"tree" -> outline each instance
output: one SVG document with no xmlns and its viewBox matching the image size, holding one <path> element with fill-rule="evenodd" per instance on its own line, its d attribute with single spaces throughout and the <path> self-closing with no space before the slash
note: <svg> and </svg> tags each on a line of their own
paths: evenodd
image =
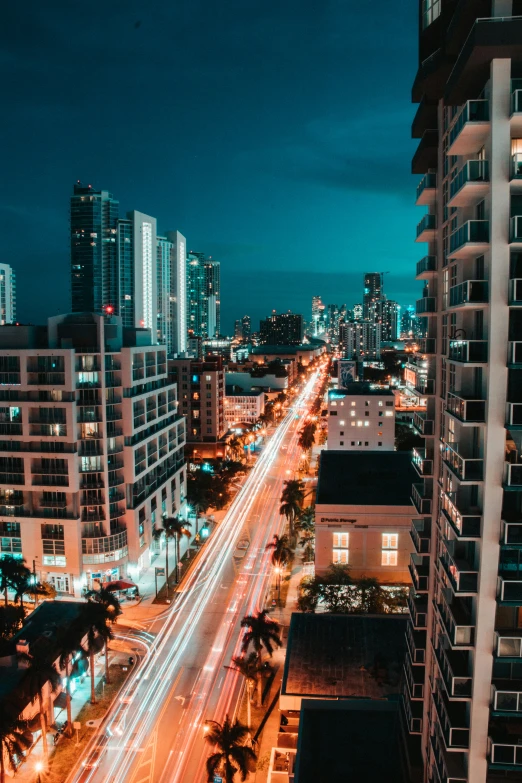
<svg viewBox="0 0 522 783">
<path fill-rule="evenodd" d="M 315 442 L 315 435 L 317 427 L 316 422 L 312 421 L 304 425 L 299 434 L 298 444 L 303 451 L 309 451 L 313 446 Z"/>
<path fill-rule="evenodd" d="M 279 513 L 285 516 L 289 524 L 290 538 L 295 539 L 295 532 L 294 523 L 301 511 L 305 496 L 304 485 L 300 480 L 293 479 L 284 481 L 283 491 L 280 500 L 281 504 Z"/>
<path fill-rule="evenodd" d="M 56 692 L 60 684 L 60 676 L 52 660 L 51 648 L 48 644 L 44 649 L 39 648 L 37 656 L 32 656 L 24 653 L 19 656 L 28 666 L 23 685 L 31 701 L 36 695 L 38 699 L 44 761 L 44 769 L 48 771 L 49 759 L 49 753 L 47 737 L 48 729 L 47 711 L 44 706 L 43 691 L 47 683 L 52 693 Z"/>
<path fill-rule="evenodd" d="M 4 594 L 4 602 L 6 607 L 8 604 L 8 590 L 16 590 L 21 580 L 30 578 L 31 573 L 25 564 L 24 560 L 8 555 L 0 560 L 0 589 Z"/>
<path fill-rule="evenodd" d="M 20 760 L 25 758 L 25 753 L 30 747 L 32 743 L 32 734 L 28 731 L 26 722 L 19 719 L 13 709 L 6 710 L 5 704 L 0 712 L 0 783 L 5 783 L 6 769 L 6 764 L 13 773 L 16 773 Z"/>
<path fill-rule="evenodd" d="M 25 616 L 25 610 L 20 606 L 6 605 L 8 606 L 0 606 L 0 640 L 9 640 L 22 626 Z"/>
<path fill-rule="evenodd" d="M 395 446 L 397 451 L 410 451 L 416 447 L 422 447 L 424 443 L 424 439 L 413 431 L 409 425 L 402 424 L 397 422 L 395 426 Z"/>
<path fill-rule="evenodd" d="M 70 686 L 72 665 L 74 657 L 81 647 L 81 639 L 77 635 L 73 633 L 74 627 L 69 626 L 61 629 L 58 635 L 58 648 L 60 651 L 59 663 L 60 669 L 65 671 L 65 687 L 66 701 L 67 723 L 67 736 L 72 736 L 72 720 L 71 697 L 71 691 Z"/>
<path fill-rule="evenodd" d="M 315 611 L 319 601 L 327 613 L 336 613 L 375 614 L 402 611 L 407 602 L 407 589 L 399 586 L 394 588 L 385 588 L 375 579 L 367 577 L 352 578 L 348 566 L 340 564 L 332 564 L 325 575 L 305 578 L 301 581 L 298 605 L 302 611 Z"/>
<path fill-rule="evenodd" d="M 301 511 L 295 521 L 295 530 L 298 532 L 303 534 L 303 537 L 307 537 L 310 535 L 315 536 L 315 506 L 311 505 L 301 510 Z"/>
<path fill-rule="evenodd" d="M 207 721 L 205 739 L 211 746 L 216 746 L 218 750 L 208 757 L 206 764 L 207 772 L 207 780 L 212 783 L 217 773 L 224 775 L 225 783 L 234 783 L 235 775 L 239 772 L 241 781 L 245 781 L 249 772 L 254 771 L 257 757 L 252 748 L 243 744 L 248 732 L 248 728 L 236 720 L 233 725 L 227 713 L 222 725 L 215 721 Z"/>
<path fill-rule="evenodd" d="M 271 657 L 275 647 L 281 647 L 282 643 L 280 635 L 280 626 L 278 622 L 270 619 L 266 610 L 263 610 L 253 615 L 246 615 L 241 621 L 241 627 L 247 629 L 243 637 L 241 648 L 242 653 L 246 653 L 250 644 L 253 645 L 257 657 L 259 668 L 263 663 L 263 647 Z M 259 678 L 258 685 L 258 695 L 259 705 L 262 705 L 262 692 L 261 681 Z"/>
<path fill-rule="evenodd" d="M 293 555 L 288 536 L 284 535 L 282 536 L 274 535 L 273 540 L 266 546 L 266 550 L 273 549 L 272 554 L 271 561 L 276 570 L 277 576 L 277 582 L 278 594 L 280 598 L 281 574 L 282 569 L 291 561 Z"/>
<path fill-rule="evenodd" d="M 190 533 L 189 529 L 191 526 L 189 522 L 177 517 L 167 517 L 163 522 L 163 530 L 169 530 L 169 536 L 174 537 L 176 548 L 176 564 L 175 573 L 176 583 L 179 583 L 179 572 L 180 550 L 180 546 L 182 537 L 186 537 L 190 539 Z"/>
<path fill-rule="evenodd" d="M 94 656 L 104 648 L 113 637 L 113 635 L 110 625 L 112 621 L 112 612 L 102 602 L 94 600 L 92 597 L 88 597 L 86 603 L 82 604 L 80 614 L 77 621 L 78 629 L 78 635 L 83 636 L 85 629 L 87 636 L 86 641 L 82 647 L 85 654 L 89 657 L 89 661 L 91 688 L 91 704 L 96 703 L 95 686 L 95 661 Z M 108 656 L 106 651 L 105 659 L 107 664 Z"/>
<path fill-rule="evenodd" d="M 87 600 L 90 600 L 103 606 L 106 611 L 106 616 L 107 624 L 113 624 L 122 612 L 120 602 L 113 592 L 101 586 L 100 589 L 88 591 L 86 595 Z M 110 682 L 109 663 L 108 642 L 112 637 L 105 637 L 105 681 L 108 685 Z"/>
<path fill-rule="evenodd" d="M 259 679 L 268 671 L 264 665 L 260 667 L 256 652 L 251 652 L 247 657 L 239 656 L 232 658 L 233 666 L 227 666 L 224 668 L 239 672 L 245 679 L 247 690 L 247 722 L 248 728 L 251 728 L 251 704 L 256 685 Z"/>
<path fill-rule="evenodd" d="M 244 445 L 238 436 L 234 436 L 228 441 L 227 446 L 227 452 L 232 456 L 233 460 L 244 460 Z"/>
</svg>

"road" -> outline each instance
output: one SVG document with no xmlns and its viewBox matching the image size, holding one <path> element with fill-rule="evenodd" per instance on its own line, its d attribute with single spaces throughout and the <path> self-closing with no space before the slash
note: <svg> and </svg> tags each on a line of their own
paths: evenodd
<svg viewBox="0 0 522 783">
<path fill-rule="evenodd" d="M 283 480 L 293 477 L 300 455 L 297 443 L 297 431 L 317 388 L 319 373 L 315 372 L 269 440 L 221 523 L 200 553 L 171 609 L 164 613 L 150 629 L 156 636 L 138 671 L 130 677 L 92 750 L 71 780 L 77 783 L 201 783 L 206 780 L 205 763 L 210 748 L 203 740 L 203 727 L 206 719 L 222 720 L 226 713 L 235 714 L 243 685 L 239 674 L 224 668 L 239 651 L 241 636 L 240 622 L 243 616 L 263 607 L 271 581 L 270 553 L 265 546 L 282 529 L 283 521 L 279 514 L 279 502 Z M 239 561 L 233 557 L 237 542 L 244 538 L 250 541 L 246 556 Z"/>
</svg>

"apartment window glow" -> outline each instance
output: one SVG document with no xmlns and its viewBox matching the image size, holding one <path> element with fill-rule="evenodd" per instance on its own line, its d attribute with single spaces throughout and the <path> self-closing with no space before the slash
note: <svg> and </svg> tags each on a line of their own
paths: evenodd
<svg viewBox="0 0 522 783">
<path fill-rule="evenodd" d="M 346 549 L 333 549 L 333 555 L 332 562 L 335 564 L 348 564 L 349 556 L 349 551 Z"/>
<path fill-rule="evenodd" d="M 398 549 L 398 534 L 394 533 L 393 534 L 389 533 L 384 533 L 386 534 L 382 534 L 382 549 Z"/>
<path fill-rule="evenodd" d="M 386 417 L 392 417 L 393 415 L 393 411 L 386 411 L 385 414 Z"/>
<path fill-rule="evenodd" d="M 356 415 L 356 411 L 351 411 L 350 413 L 351 417 L 355 417 Z"/>
<path fill-rule="evenodd" d="M 357 424 L 358 427 L 362 427 L 363 423 L 362 421 L 358 421 Z"/>
<path fill-rule="evenodd" d="M 382 557 L 381 562 L 382 566 L 397 566 L 398 562 L 398 555 L 397 551 L 383 550 L 382 553 Z"/>
<path fill-rule="evenodd" d="M 334 548 L 349 548 L 349 533 L 342 532 L 344 533 L 333 533 L 333 544 Z"/>
</svg>

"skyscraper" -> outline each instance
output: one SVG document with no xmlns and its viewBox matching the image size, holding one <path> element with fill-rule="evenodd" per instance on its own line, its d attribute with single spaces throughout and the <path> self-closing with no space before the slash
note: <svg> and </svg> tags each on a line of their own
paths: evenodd
<svg viewBox="0 0 522 783">
<path fill-rule="evenodd" d="M 178 231 L 168 231 L 164 237 L 157 237 L 157 279 L 158 301 L 158 342 L 166 345 L 169 354 L 184 353 L 187 349 L 187 284 L 186 241 L 184 236 Z"/>
<path fill-rule="evenodd" d="M 302 315 L 290 313 L 292 312 L 280 314 L 274 312 L 265 319 L 260 321 L 260 339 L 261 343 L 271 345 L 297 345 L 301 344 L 303 337 L 303 319 Z"/>
<path fill-rule="evenodd" d="M 344 354 L 347 359 L 355 358 L 361 361 L 372 361 L 380 358 L 381 346 L 381 324 L 364 320 L 361 321 L 342 323 L 340 327 L 340 342 L 344 350 Z"/>
<path fill-rule="evenodd" d="M 116 240 L 119 203 L 108 191 L 94 189 L 91 185 L 85 186 L 76 182 L 70 204 L 71 253 L 71 278 L 72 312 L 101 312 L 104 307 L 113 306 L 115 314 L 119 313 L 117 241 Z"/>
<path fill-rule="evenodd" d="M 412 162 L 413 173 L 420 175 L 416 203 L 428 208 L 417 227 L 417 241 L 428 247 L 416 268 L 417 279 L 424 281 L 425 291 L 417 303 L 417 315 L 427 319 L 427 334 L 420 347 L 428 363 L 426 377 L 415 382 L 416 394 L 427 399 L 427 411 L 415 417 L 417 430 L 425 437 L 425 448 L 413 453 L 420 480 L 411 491 L 420 519 L 413 522 L 412 537 L 415 548 L 410 567 L 414 586 L 410 598 L 411 624 L 406 662 L 405 715 L 410 731 L 420 737 L 426 781 L 485 783 L 522 780 L 522 628 L 522 487 L 521 438 L 522 298 L 519 285 L 522 214 L 519 192 L 518 148 L 522 141 L 522 59 L 521 32 L 521 2 L 445 2 L 420 1 L 419 66 L 413 87 L 413 99 L 420 104 L 411 131 L 420 141 Z"/>
<path fill-rule="evenodd" d="M 14 270 L 9 264 L 1 263 L 0 266 L 0 325 L 12 323 L 16 321 L 16 282 Z"/>
<path fill-rule="evenodd" d="M 209 259 L 205 263 L 205 277 L 204 308 L 206 304 L 206 337 L 211 338 L 219 336 L 221 327 L 220 316 L 220 263 Z"/>
<path fill-rule="evenodd" d="M 317 295 L 312 297 L 312 320 L 311 324 L 312 328 L 312 332 L 314 336 L 318 336 L 324 333 L 326 328 L 326 319 L 325 306 L 320 296 Z"/>
<path fill-rule="evenodd" d="M 375 321 L 378 304 L 382 298 L 383 293 L 382 278 L 382 273 L 377 273 L 365 273 L 364 278 L 363 311 L 363 319 Z"/>
<path fill-rule="evenodd" d="M 249 340 L 251 333 L 251 320 L 250 316 L 246 315 L 241 319 L 242 331 L 242 336 L 244 340 Z"/>
<path fill-rule="evenodd" d="M 156 218 L 137 211 L 127 212 L 127 218 L 118 221 L 118 241 L 119 295 L 116 307 L 122 314 L 124 326 L 150 329 L 155 342 L 157 334 L 157 314 L 158 300 L 157 277 L 157 233 Z"/>
<path fill-rule="evenodd" d="M 191 334 L 205 338 L 211 338 L 217 336 L 220 332 L 220 263 L 211 259 L 207 259 L 204 253 L 190 251 L 187 255 L 187 313 L 188 329 Z"/>
<path fill-rule="evenodd" d="M 396 302 L 383 297 L 381 301 L 379 310 L 382 329 L 382 340 L 392 342 L 397 340 L 399 336 L 400 310 L 400 305 Z"/>
</svg>

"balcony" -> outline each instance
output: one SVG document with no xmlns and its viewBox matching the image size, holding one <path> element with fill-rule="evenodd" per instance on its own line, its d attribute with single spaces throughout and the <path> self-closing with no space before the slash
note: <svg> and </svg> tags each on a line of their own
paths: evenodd
<svg viewBox="0 0 522 783">
<path fill-rule="evenodd" d="M 457 503 L 456 497 L 456 493 L 449 493 L 441 492 L 441 510 L 445 518 L 451 526 L 455 534 L 462 540 L 480 538 L 481 534 L 481 513 L 479 509 L 464 503 Z"/>
<path fill-rule="evenodd" d="M 449 698 L 462 699 L 467 699 L 471 698 L 472 686 L 472 677 L 469 673 L 469 660 L 467 651 L 446 649 L 441 643 L 435 650 L 435 655 L 446 691 Z"/>
<path fill-rule="evenodd" d="M 442 566 L 451 584 L 456 595 L 473 595 L 477 593 L 478 585 L 478 570 L 467 560 L 454 554 L 455 546 L 458 542 L 443 539 L 443 549 L 439 557 L 439 562 Z"/>
<path fill-rule="evenodd" d="M 496 769 L 500 771 L 513 771 L 522 772 L 522 721 L 517 721 L 502 719 L 495 719 L 490 724 L 488 743 L 489 749 L 489 767 L 492 771 Z"/>
<path fill-rule="evenodd" d="M 426 654 L 426 631 L 415 631 L 409 622 L 406 629 L 406 641 L 412 665 L 424 665 Z"/>
<path fill-rule="evenodd" d="M 95 564 L 102 564 L 106 562 L 112 562 L 120 560 L 126 557 L 128 553 L 127 534 L 127 530 L 122 530 L 112 535 L 92 538 L 82 538 L 82 559 L 84 565 Z"/>
<path fill-rule="evenodd" d="M 412 484 L 412 490 L 411 499 L 414 506 L 419 515 L 430 515 L 432 511 L 432 497 L 431 492 L 427 490 L 423 484 Z"/>
<path fill-rule="evenodd" d="M 436 256 L 428 256 L 423 257 L 416 265 L 416 279 L 422 279 L 429 278 L 436 270 Z"/>
<path fill-rule="evenodd" d="M 481 482 L 483 479 L 483 459 L 475 457 L 464 457 L 459 451 L 459 443 L 445 443 L 443 447 L 443 458 L 446 465 L 459 480 L 461 482 Z"/>
<path fill-rule="evenodd" d="M 427 315 L 437 313 L 437 302 L 436 297 L 431 297 L 427 296 L 429 297 L 424 297 L 416 301 L 416 316 L 425 316 Z"/>
<path fill-rule="evenodd" d="M 48 508 L 65 509 L 67 506 L 67 500 L 65 499 L 48 498 L 44 498 L 40 500 L 40 508 Z"/>
<path fill-rule="evenodd" d="M 466 258 L 471 259 L 485 252 L 489 244 L 489 221 L 485 220 L 470 220 L 466 222 L 450 235 L 450 250 L 449 255 L 453 258 Z"/>
<path fill-rule="evenodd" d="M 417 381 L 415 386 L 413 390 L 413 393 L 421 397 L 433 396 L 435 393 L 435 379 L 431 379 L 417 376 Z"/>
<path fill-rule="evenodd" d="M 470 731 L 468 724 L 466 705 L 461 702 L 450 702 L 442 691 L 438 686 L 433 695 L 433 701 L 439 720 L 439 724 L 447 750 L 462 749 L 469 748 Z"/>
<path fill-rule="evenodd" d="M 507 364 L 508 368 L 513 369 L 522 369 L 522 341 L 508 341 L 508 355 Z"/>
<path fill-rule="evenodd" d="M 522 307 L 522 279 L 518 278 L 512 278 L 509 282 L 509 289 L 508 302 L 510 306 L 515 307 Z"/>
<path fill-rule="evenodd" d="M 415 553 L 411 553 L 408 567 L 414 588 L 417 594 L 427 593 L 429 586 L 429 557 L 423 556 Z"/>
<path fill-rule="evenodd" d="M 415 412 L 414 414 L 413 427 L 420 435 L 424 437 L 429 436 L 433 436 L 434 432 L 434 422 L 432 419 L 428 419 L 426 414 Z"/>
<path fill-rule="evenodd" d="M 518 430 L 522 429 L 522 402 L 506 402 L 506 428 L 514 430 Z"/>
<path fill-rule="evenodd" d="M 482 280 L 468 280 L 460 284 L 450 288 L 449 297 L 449 308 L 474 309 L 476 305 L 483 306 L 489 302 L 489 288 L 488 281 Z"/>
<path fill-rule="evenodd" d="M 489 190 L 489 165 L 488 161 L 478 160 L 470 160 L 464 164 L 450 184 L 450 199 L 448 203 L 448 207 L 471 207 L 475 205 L 485 197 Z"/>
<path fill-rule="evenodd" d="M 457 340 L 449 340 L 448 360 L 465 364 L 482 364 L 487 363 L 488 357 L 488 341 L 484 340 Z"/>
<path fill-rule="evenodd" d="M 520 549 L 522 546 L 522 522 L 509 522 L 502 520 L 501 534 L 500 543 L 502 548 L 508 548 Z"/>
<path fill-rule="evenodd" d="M 424 555 L 429 554 L 431 546 L 431 523 L 429 518 L 412 520 L 412 525 L 410 529 L 410 533 L 416 552 L 420 555 Z"/>
<path fill-rule="evenodd" d="M 427 172 L 422 178 L 416 190 L 416 205 L 421 206 L 433 206 L 435 203 L 437 182 L 436 173 L 432 172 Z"/>
<path fill-rule="evenodd" d="M 512 579 L 499 576 L 497 580 L 497 602 L 506 606 L 522 606 L 522 580 Z"/>
<path fill-rule="evenodd" d="M 96 522 L 105 520 L 105 512 L 102 507 L 94 511 L 90 512 L 83 508 L 81 518 L 83 522 Z"/>
<path fill-rule="evenodd" d="M 441 590 L 441 600 L 436 605 L 440 618 L 448 639 L 452 648 L 465 648 L 474 646 L 475 636 L 475 626 L 472 621 L 470 613 L 463 599 L 457 596 L 448 588 Z"/>
<path fill-rule="evenodd" d="M 493 680 L 492 687 L 491 706 L 492 714 L 496 716 L 503 716 L 501 715 L 522 717 L 522 682 L 515 680 L 505 681 L 507 680 Z"/>
<path fill-rule="evenodd" d="M 425 672 L 424 667 L 412 666 L 409 657 L 406 657 L 404 661 L 404 667 L 405 677 L 409 698 L 412 700 L 422 700 L 424 697 L 424 690 Z"/>
<path fill-rule="evenodd" d="M 505 490 L 509 490 L 518 491 L 522 490 L 522 463 L 514 463 L 516 464 L 505 462 L 503 486 Z"/>
<path fill-rule="evenodd" d="M 511 95 L 511 124 L 513 137 L 522 134 L 522 89 L 514 89 Z"/>
<path fill-rule="evenodd" d="M 0 434 L 3 435 L 14 436 L 23 434 L 22 423 L 20 422 L 0 422 Z"/>
<path fill-rule="evenodd" d="M 422 477 L 433 476 L 433 459 L 427 457 L 426 449 L 414 448 L 412 452 L 412 462 L 418 474 Z"/>
<path fill-rule="evenodd" d="M 418 224 L 416 234 L 416 242 L 432 242 L 436 239 L 437 223 L 436 216 L 433 214 L 426 214 Z"/>
<path fill-rule="evenodd" d="M 484 99 L 480 100 L 470 100 L 465 103 L 450 132 L 449 146 L 447 154 L 452 156 L 457 155 L 468 155 L 476 153 L 483 145 L 490 132 L 489 111 L 489 100 Z"/>
<path fill-rule="evenodd" d="M 447 401 L 446 412 L 462 423 L 476 424 L 485 422 L 485 400 L 481 400 L 465 397 L 460 394 L 449 392 L 447 395 Z"/>
<path fill-rule="evenodd" d="M 466 772 L 465 753 L 455 751 L 447 752 L 444 745 L 445 741 L 443 737 L 441 728 L 437 728 L 434 733 L 430 733 L 429 737 L 434 765 L 432 773 L 434 770 L 436 777 L 429 777 L 429 783 L 470 783 Z"/>
<path fill-rule="evenodd" d="M 510 225 L 509 240 L 510 246 L 514 249 L 522 249 L 522 216 L 518 215 L 510 218 Z"/>
<path fill-rule="evenodd" d="M 494 635 L 494 655 L 496 658 L 517 663 L 522 662 L 522 629 L 510 630 L 504 630 L 498 629 Z"/>
<path fill-rule="evenodd" d="M 420 597 L 416 596 L 415 591 L 411 589 L 408 596 L 408 605 L 413 626 L 416 630 L 425 630 L 427 627 L 427 600 L 425 596 Z"/>
<path fill-rule="evenodd" d="M 436 339 L 428 337 L 429 338 L 421 338 L 417 341 L 419 352 L 424 355 L 436 355 Z"/>
<path fill-rule="evenodd" d="M 511 193 L 520 193 L 522 189 L 522 155 L 520 152 L 512 155 L 510 174 Z"/>
</svg>

